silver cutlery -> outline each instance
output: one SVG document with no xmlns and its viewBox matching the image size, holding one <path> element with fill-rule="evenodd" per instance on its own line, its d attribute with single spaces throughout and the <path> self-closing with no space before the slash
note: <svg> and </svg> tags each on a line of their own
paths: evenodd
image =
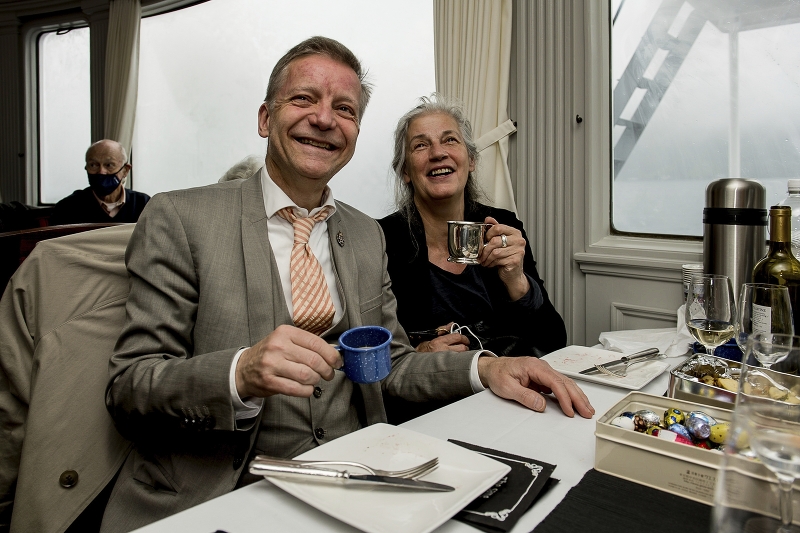
<svg viewBox="0 0 800 533">
<path fill-rule="evenodd" d="M 621 370 L 614 370 L 607 368 L 603 365 L 595 365 L 598 371 L 603 374 L 611 376 L 620 377 L 626 377 L 628 368 L 633 365 L 649 361 L 656 357 L 651 357 L 635 361 L 630 361 L 624 364 Z"/>
<path fill-rule="evenodd" d="M 352 474 L 347 471 L 340 471 L 308 466 L 291 466 L 275 464 L 261 460 L 253 460 L 248 467 L 251 474 L 294 479 L 341 482 L 347 482 L 365 484 L 376 484 L 405 489 L 445 492 L 455 491 L 454 487 L 446 485 L 413 479 L 389 476 Z"/>
<path fill-rule="evenodd" d="M 362 469 L 372 475 L 416 479 L 421 477 L 432 471 L 438 467 L 438 457 L 410 468 L 398 470 L 384 470 L 371 467 L 361 463 L 350 461 L 305 460 L 295 460 L 275 458 L 264 455 L 258 455 L 254 458 L 254 462 L 267 462 L 271 464 L 286 466 L 308 467 L 325 466 L 349 466 Z"/>
<path fill-rule="evenodd" d="M 579 372 L 581 374 L 588 375 L 601 373 L 608 375 L 613 375 L 619 377 L 624 377 L 627 373 L 627 368 L 633 364 L 654 359 L 660 356 L 658 348 L 650 348 L 616 360 L 601 364 L 596 364 Z M 614 373 L 610 367 L 620 366 L 618 365 L 625 365 L 621 374 Z"/>
</svg>

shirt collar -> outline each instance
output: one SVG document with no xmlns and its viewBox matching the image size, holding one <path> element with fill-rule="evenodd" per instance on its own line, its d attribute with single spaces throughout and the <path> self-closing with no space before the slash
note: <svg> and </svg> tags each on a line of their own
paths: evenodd
<svg viewBox="0 0 800 533">
<path fill-rule="evenodd" d="M 105 202 L 101 199 L 92 191 L 92 193 L 98 202 L 101 206 L 107 213 L 111 211 L 116 208 L 121 207 L 125 204 L 126 200 L 126 192 L 124 186 L 122 190 L 123 191 L 122 198 L 118 201 L 113 203 L 109 203 Z"/>
<path fill-rule="evenodd" d="M 310 213 L 304 208 L 297 206 L 288 196 L 272 179 L 269 175 L 265 164 L 260 170 L 261 174 L 260 176 L 264 200 L 265 210 L 268 218 L 272 218 L 280 210 L 286 207 L 293 207 L 300 216 L 313 216 L 325 206 L 331 206 L 327 220 L 336 210 L 335 202 L 330 187 L 326 186 L 323 195 L 323 201 L 321 206 L 313 209 Z"/>
</svg>

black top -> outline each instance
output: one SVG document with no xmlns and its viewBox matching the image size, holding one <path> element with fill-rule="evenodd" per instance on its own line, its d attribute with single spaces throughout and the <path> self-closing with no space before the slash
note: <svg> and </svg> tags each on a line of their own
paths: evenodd
<svg viewBox="0 0 800 533">
<path fill-rule="evenodd" d="M 88 223 L 136 223 L 150 197 L 146 194 L 127 189 L 125 203 L 114 217 L 110 217 L 102 208 L 90 188 L 76 190 L 69 196 L 59 201 L 55 206 L 53 214 L 50 220 L 50 225 L 58 225 Z"/>
<path fill-rule="evenodd" d="M 397 301 L 397 314 L 399 322 L 415 343 L 413 332 L 431 330 L 453 321 L 469 326 L 479 338 L 490 341 L 483 346 L 499 355 L 529 355 L 538 356 L 566 346 L 566 330 L 563 320 L 551 303 L 536 269 L 530 245 L 526 245 L 523 268 L 531 283 L 531 292 L 513 303 L 495 268 L 486 268 L 479 265 L 471 265 L 460 275 L 452 275 L 430 263 L 421 218 L 411 223 L 398 211 L 378 221 L 385 233 L 388 262 L 388 269 L 392 282 L 392 289 Z M 510 211 L 477 204 L 475 208 L 465 212 L 465 220 L 481 222 L 490 215 L 500 223 L 520 230 L 524 239 L 528 240 L 521 221 Z M 389 422 L 396 423 L 406 420 L 424 413 L 439 407 L 431 404 L 415 405 L 385 397 Z M 471 277 L 474 285 L 468 290 L 464 286 Z M 460 314 L 449 307 L 460 306 Z M 470 348 L 478 349 L 477 343 L 471 343 Z"/>
<path fill-rule="evenodd" d="M 483 348 L 488 349 L 499 355 L 537 355 L 526 342 L 519 343 L 519 337 L 512 332 L 505 332 L 494 323 L 495 312 L 489 292 L 481 274 L 483 267 L 476 265 L 468 265 L 461 274 L 455 274 L 442 269 L 434 264 L 430 264 L 431 298 L 430 314 L 434 322 L 442 325 L 454 322 L 460 326 L 468 326 L 467 330 L 462 331 L 470 340 L 470 347 L 474 349 Z M 512 304 L 521 312 L 537 310 L 544 302 L 537 283 L 527 275 L 530 286 L 529 292 Z M 414 345 L 433 336 L 433 334 L 423 336 L 412 330 L 409 334 Z"/>
</svg>

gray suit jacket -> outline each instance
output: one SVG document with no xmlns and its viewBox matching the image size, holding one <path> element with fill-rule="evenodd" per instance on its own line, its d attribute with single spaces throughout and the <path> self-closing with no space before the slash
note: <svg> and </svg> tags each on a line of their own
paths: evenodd
<svg viewBox="0 0 800 533">
<path fill-rule="evenodd" d="M 263 451 L 278 456 L 292 456 L 365 425 L 386 420 L 379 384 L 356 387 L 338 373 L 333 382 L 319 384 L 326 390 L 320 398 L 292 398 L 280 395 L 267 398 L 257 420 L 237 428 L 230 396 L 229 373 L 234 355 L 242 347 L 253 345 L 282 324 L 291 324 L 269 240 L 260 179 L 255 178 L 157 195 L 147 206 L 131 238 L 126 258 L 133 285 L 127 304 L 128 320 L 111 359 L 107 405 L 120 430 L 136 443 L 114 489 L 104 518 L 103 531 L 128 531 L 233 490 L 260 429 Z M 469 368 L 474 352 L 427 354 L 413 352 L 396 318 L 396 303 L 390 288 L 383 235 L 377 222 L 347 205 L 337 202 L 337 212 L 327 221 L 334 264 L 347 327 L 379 323 L 394 333 L 392 373 L 382 383 L 386 393 L 419 400 L 460 398 L 471 394 Z M 326 334 L 325 338 L 334 343 L 337 337 Z M 340 233 L 344 245 L 336 243 Z"/>
</svg>

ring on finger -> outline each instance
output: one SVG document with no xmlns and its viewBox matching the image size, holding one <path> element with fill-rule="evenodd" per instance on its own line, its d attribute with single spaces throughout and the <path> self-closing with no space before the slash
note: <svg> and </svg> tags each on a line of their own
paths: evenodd
<svg viewBox="0 0 800 533">
<path fill-rule="evenodd" d="M 502 248 L 506 248 L 508 245 L 507 237 L 505 234 L 501 234 L 501 246 Z"/>
</svg>

